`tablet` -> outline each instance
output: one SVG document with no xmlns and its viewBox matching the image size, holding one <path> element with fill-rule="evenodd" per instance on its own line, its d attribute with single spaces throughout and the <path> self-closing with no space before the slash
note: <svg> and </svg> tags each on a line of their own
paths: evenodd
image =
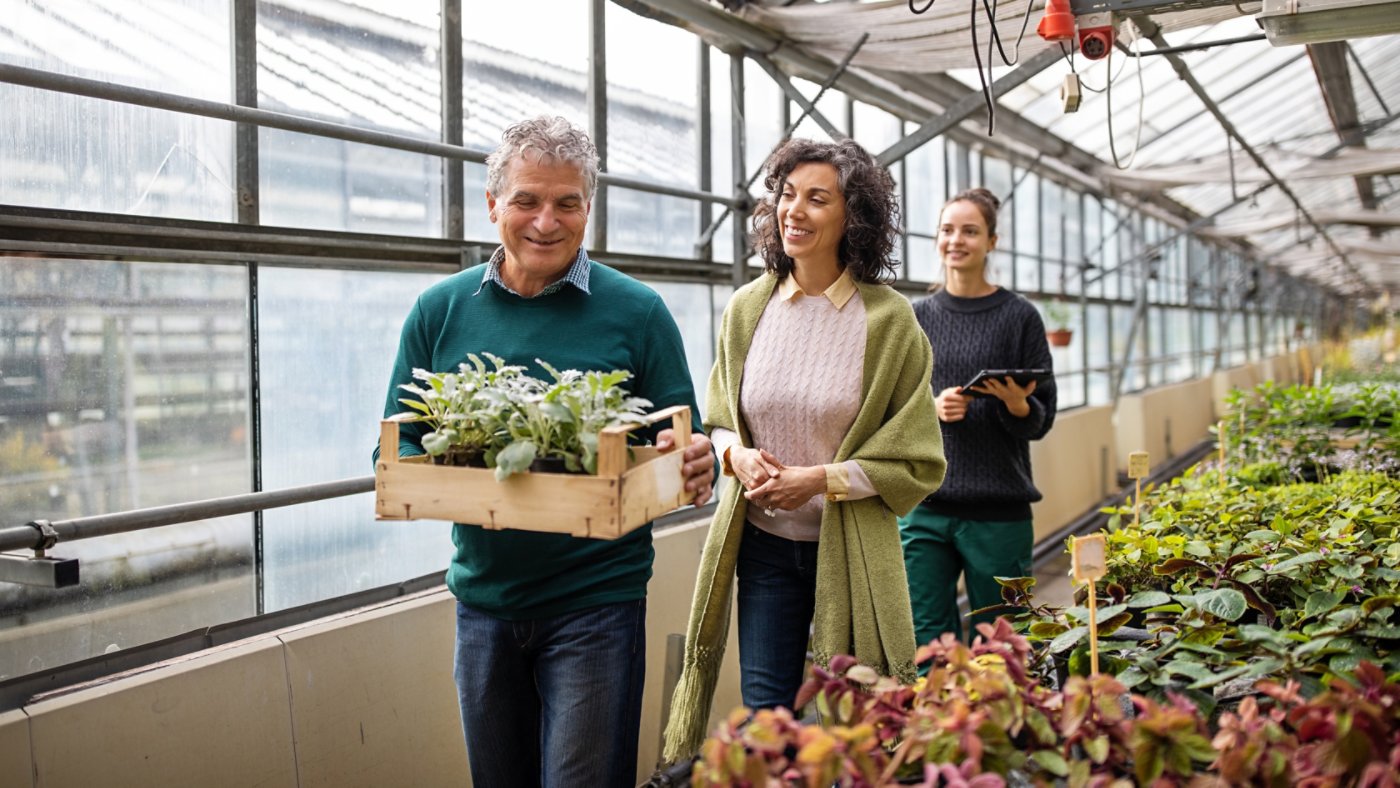
<svg viewBox="0 0 1400 788">
<path fill-rule="evenodd" d="M 962 393 L 967 396 L 991 396 L 971 389 L 972 387 L 981 385 L 989 379 L 1003 381 L 1006 377 L 1010 377 L 1019 385 L 1024 387 L 1032 381 L 1036 381 L 1042 383 L 1053 379 L 1053 373 L 1050 369 L 984 369 L 979 372 L 967 383 L 962 386 Z"/>
</svg>

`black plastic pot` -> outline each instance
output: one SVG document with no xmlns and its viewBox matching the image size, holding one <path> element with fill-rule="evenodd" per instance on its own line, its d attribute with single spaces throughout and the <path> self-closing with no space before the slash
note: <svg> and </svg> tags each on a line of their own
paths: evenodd
<svg viewBox="0 0 1400 788">
<path fill-rule="evenodd" d="M 462 467 L 477 467 L 486 468 L 484 453 L 481 449 L 451 449 L 433 458 L 434 464 Z"/>
<path fill-rule="evenodd" d="M 529 467 L 530 472 L 563 474 L 570 473 L 585 473 L 582 469 L 576 471 L 572 471 L 567 468 L 565 459 L 560 457 L 545 457 L 534 460 Z"/>
</svg>

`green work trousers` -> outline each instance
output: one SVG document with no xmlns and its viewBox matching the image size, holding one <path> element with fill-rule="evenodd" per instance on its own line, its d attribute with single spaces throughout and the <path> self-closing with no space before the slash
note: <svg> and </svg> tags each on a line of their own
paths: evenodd
<svg viewBox="0 0 1400 788">
<path fill-rule="evenodd" d="M 971 611 L 1001 603 L 1001 588 L 994 578 L 1030 576 L 1034 533 L 1032 521 L 982 521 L 944 516 L 919 506 L 899 522 L 910 591 L 917 641 L 921 646 L 949 631 L 960 639 L 964 637 L 957 602 L 957 586 L 960 575 L 964 575 Z M 973 615 L 966 634 L 969 642 L 974 635 L 976 623 L 995 621 L 996 614 Z"/>
</svg>

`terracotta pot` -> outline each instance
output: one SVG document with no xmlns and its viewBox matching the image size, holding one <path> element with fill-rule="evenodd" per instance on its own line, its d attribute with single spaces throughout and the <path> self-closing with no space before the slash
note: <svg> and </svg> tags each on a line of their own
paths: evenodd
<svg viewBox="0 0 1400 788">
<path fill-rule="evenodd" d="M 1052 330 L 1046 332 L 1047 339 L 1050 345 L 1056 347 L 1065 347 L 1071 344 L 1073 333 L 1072 329 L 1061 328 Z"/>
</svg>

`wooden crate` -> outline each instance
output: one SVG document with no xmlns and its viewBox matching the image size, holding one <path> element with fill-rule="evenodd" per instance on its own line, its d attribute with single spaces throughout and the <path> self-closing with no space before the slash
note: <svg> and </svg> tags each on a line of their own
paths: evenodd
<svg viewBox="0 0 1400 788">
<path fill-rule="evenodd" d="M 522 472 L 498 482 L 492 469 L 434 465 L 428 456 L 399 457 L 399 421 L 409 414 L 381 421 L 380 458 L 376 465 L 376 513 L 379 520 L 443 519 L 498 530 L 507 528 L 567 534 L 578 537 L 615 539 L 693 500 L 695 494 L 684 489 L 683 454 L 690 441 L 691 415 L 689 406 L 676 406 L 649 415 L 647 425 L 671 418 L 676 441 L 672 449 L 664 453 L 651 446 L 632 447 L 630 461 L 626 435 L 639 424 L 611 427 L 599 433 L 598 475 Z"/>
</svg>

